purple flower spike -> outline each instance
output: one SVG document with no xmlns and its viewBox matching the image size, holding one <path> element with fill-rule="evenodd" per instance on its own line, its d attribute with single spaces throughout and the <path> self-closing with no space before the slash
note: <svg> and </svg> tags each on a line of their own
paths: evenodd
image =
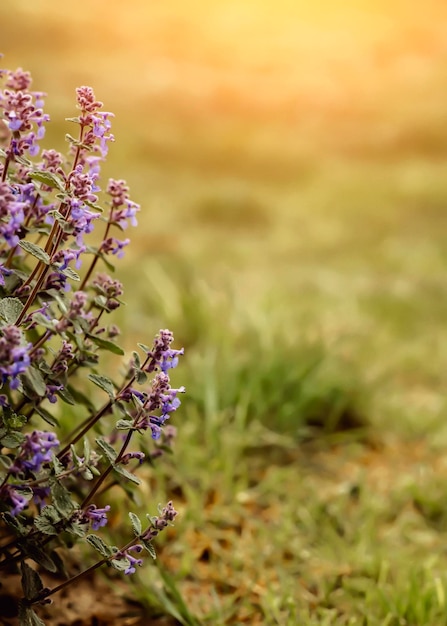
<svg viewBox="0 0 447 626">
<path fill-rule="evenodd" d="M 10 389 L 18 389 L 20 382 L 19 375 L 26 372 L 30 364 L 29 352 L 32 347 L 32 344 L 23 345 L 23 340 L 22 331 L 17 327 L 13 325 L 9 325 L 2 328 L 2 337 L 0 337 L 0 375 L 2 384 L 9 383 Z"/>
<path fill-rule="evenodd" d="M 38 473 L 44 464 L 51 462 L 52 458 L 52 449 L 59 447 L 59 442 L 55 434 L 51 432 L 39 431 L 35 430 L 31 434 L 27 433 L 25 436 L 25 440 L 22 444 L 20 453 L 9 470 L 11 474 L 17 474 L 26 473 L 30 471 L 34 473 Z"/>
<path fill-rule="evenodd" d="M 89 505 L 83 516 L 83 521 L 87 521 L 91 522 L 91 526 L 93 530 L 98 530 L 102 527 L 106 525 L 108 521 L 107 518 L 107 514 L 110 510 L 110 506 L 108 504 L 103 508 L 98 508 L 93 504 Z"/>
<path fill-rule="evenodd" d="M 11 501 L 14 506 L 10 511 L 11 515 L 16 516 L 24 510 L 28 505 L 28 499 L 19 492 L 18 490 L 14 489 L 8 485 L 7 488 L 7 492 Z"/>
<path fill-rule="evenodd" d="M 137 558 L 132 556 L 129 552 L 133 551 L 137 553 L 141 553 L 144 547 L 140 544 L 136 544 L 119 553 L 116 558 L 125 558 L 130 562 L 124 573 L 128 575 L 132 574 L 136 572 L 136 566 L 141 566 L 143 562 L 142 559 Z"/>
</svg>

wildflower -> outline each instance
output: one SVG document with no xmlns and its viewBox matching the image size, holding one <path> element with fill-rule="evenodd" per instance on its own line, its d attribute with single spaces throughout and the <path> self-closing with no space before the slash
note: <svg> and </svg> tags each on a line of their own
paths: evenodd
<svg viewBox="0 0 447 626">
<path fill-rule="evenodd" d="M 114 558 L 119 560 L 122 559 L 127 559 L 128 565 L 124 572 L 127 576 L 136 572 L 136 566 L 142 566 L 143 560 L 132 556 L 130 552 L 142 553 L 144 547 L 140 544 L 135 544 L 124 550 L 117 553 Z"/>
<path fill-rule="evenodd" d="M 52 263 L 60 263 L 57 268 L 60 270 L 65 270 L 68 266 L 71 261 L 75 259 L 75 267 L 79 269 L 82 261 L 81 256 L 86 250 L 86 246 L 82 245 L 76 249 L 72 248 L 58 250 L 52 259 Z"/>
<path fill-rule="evenodd" d="M 45 463 L 49 463 L 52 459 L 52 449 L 59 447 L 59 442 L 55 434 L 51 432 L 39 431 L 36 430 L 31 433 L 25 434 L 25 441 L 21 444 L 20 453 L 9 470 L 10 474 L 15 474 L 25 473 L 29 471 L 35 473 L 39 472 Z"/>
<path fill-rule="evenodd" d="M 45 396 L 49 401 L 49 402 L 53 404 L 57 402 L 57 398 L 56 393 L 58 391 L 62 391 L 65 387 L 61 384 L 47 384 L 46 387 L 46 391 Z"/>
<path fill-rule="evenodd" d="M 178 356 L 184 354 L 184 349 L 176 350 L 171 349 L 170 346 L 174 339 L 173 333 L 167 329 L 161 329 L 158 335 L 155 339 L 152 350 L 147 352 L 147 354 L 150 358 L 149 362 L 144 371 L 151 372 L 158 368 L 157 367 L 166 373 L 168 369 L 176 367 L 178 363 Z"/>
<path fill-rule="evenodd" d="M 107 524 L 107 514 L 110 510 L 110 505 L 106 505 L 106 506 L 102 508 L 98 508 L 93 503 L 87 507 L 87 509 L 82 513 L 81 522 L 82 523 L 90 522 L 93 530 L 97 530 Z"/>
<path fill-rule="evenodd" d="M 112 197 L 112 222 L 121 228 L 126 229 L 128 225 L 127 221 L 129 220 L 132 226 L 137 226 L 136 214 L 140 209 L 139 205 L 133 202 L 129 198 L 129 189 L 124 180 L 119 180 L 109 179 L 107 189 L 107 193 Z"/>
<path fill-rule="evenodd" d="M 113 237 L 109 237 L 101 243 L 100 251 L 106 254 L 112 254 L 117 256 L 117 258 L 122 258 L 124 255 L 124 249 L 131 241 L 127 238 L 121 241 Z"/>
<path fill-rule="evenodd" d="M 99 111 L 104 104 L 96 99 L 92 88 L 87 86 L 83 86 L 76 89 L 77 99 L 77 105 L 81 112 L 79 119 L 80 124 L 84 127 L 90 127 L 90 129 L 83 138 L 84 145 L 90 147 L 97 145 L 102 157 L 106 156 L 108 150 L 106 142 L 115 140 L 113 136 L 109 131 L 111 127 L 110 117 L 114 117 L 112 113 Z M 95 142 L 99 138 L 99 145 Z"/>
<path fill-rule="evenodd" d="M 19 488 L 15 488 L 9 485 L 5 485 L 5 491 L 10 500 L 14 507 L 10 510 L 11 515 L 16 516 L 24 510 L 28 505 L 29 499 L 23 494 L 21 494 Z"/>
<path fill-rule="evenodd" d="M 92 284 L 96 292 L 106 298 L 106 301 L 104 305 L 107 310 L 111 311 L 117 308 L 120 304 L 118 299 L 123 293 L 123 287 L 121 282 L 113 279 L 105 273 L 100 273 L 93 279 Z"/>
<path fill-rule="evenodd" d="M 165 507 L 161 511 L 159 516 L 150 517 L 151 525 L 141 536 L 141 540 L 150 541 L 156 537 L 160 531 L 164 530 L 172 522 L 173 522 L 178 513 L 174 508 L 172 501 L 169 501 Z"/>
<path fill-rule="evenodd" d="M 39 150 L 37 142 L 44 136 L 45 130 L 43 123 L 49 120 L 48 114 L 43 113 L 43 92 L 30 92 L 31 79 L 30 74 L 19 69 L 14 72 L 6 71 L 7 78 L 5 87 L 0 93 L 0 108 L 4 110 L 3 117 L 6 125 L 13 134 L 11 139 L 9 153 L 15 156 L 22 156 L 27 149 L 31 156 L 35 156 Z M 37 132 L 32 131 L 34 126 Z"/>
<path fill-rule="evenodd" d="M 90 173 L 83 173 L 83 165 L 79 164 L 68 176 L 68 181 L 69 189 L 73 196 L 80 200 L 92 202 L 93 203 L 97 201 L 97 196 L 93 193 L 93 189 L 95 186 L 95 180 Z"/>
<path fill-rule="evenodd" d="M 19 375 L 25 373 L 30 364 L 29 352 L 32 346 L 31 343 L 23 345 L 23 339 L 22 332 L 16 325 L 9 325 L 1 328 L 2 336 L 0 339 L 0 369 L 1 383 L 4 384 L 8 382 L 11 389 L 17 389 L 20 382 Z"/>
<path fill-rule="evenodd" d="M 63 158 L 61 154 L 57 151 L 53 149 L 47 150 L 42 150 L 42 161 L 39 166 L 46 171 L 52 173 L 57 173 L 62 174 L 63 172 L 61 168 L 63 163 Z"/>
<path fill-rule="evenodd" d="M 128 464 L 132 459 L 138 459 L 140 465 L 141 464 L 142 464 L 145 457 L 145 454 L 141 452 L 137 451 L 138 452 L 130 452 L 123 455 L 120 460 L 120 463 L 124 465 Z"/>
<path fill-rule="evenodd" d="M 24 210 L 26 205 L 17 194 L 12 189 L 8 183 L 2 182 L 0 185 L 0 234 L 8 245 L 11 247 L 17 246 L 19 239 L 18 234 L 22 226 L 24 219 Z"/>
</svg>

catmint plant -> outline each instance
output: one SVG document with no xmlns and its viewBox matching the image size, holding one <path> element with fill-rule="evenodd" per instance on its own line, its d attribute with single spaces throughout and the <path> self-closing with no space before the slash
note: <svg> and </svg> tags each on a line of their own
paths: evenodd
<svg viewBox="0 0 447 626">
<path fill-rule="evenodd" d="M 42 625 L 35 607 L 52 601 L 53 594 L 104 564 L 130 575 L 141 565 L 144 551 L 155 557 L 152 541 L 175 520 L 176 512 L 171 501 L 159 507 L 158 515 L 148 515 L 145 525 L 134 512 L 129 513 L 132 538 L 123 546 L 111 545 L 97 533 L 106 527 L 112 504 L 106 500 L 109 487 L 120 483 L 126 491 L 141 484 L 136 472 L 143 463 L 152 462 L 170 449 L 177 430 L 167 422 L 178 407 L 184 388 L 171 388 L 170 374 L 184 350 L 174 348 L 172 331 L 160 330 L 151 346 L 139 344 L 119 381 L 101 373 L 103 353 L 126 355 L 116 341 L 120 331 L 108 317 L 122 305 L 123 285 L 110 275 L 114 258 L 121 258 L 130 240 L 122 235 L 129 225 L 135 226 L 140 207 L 131 200 L 125 180 L 111 180 L 102 188 L 101 168 L 112 140 L 111 113 L 105 112 L 89 86 L 76 89 L 77 116 L 68 119 L 76 130 L 67 136 L 67 154 L 41 147 L 49 117 L 43 110 L 45 94 L 31 89 L 31 74 L 20 69 L 0 71 L 0 577 L 21 570 L 23 594 L 17 608 L 21 625 Z M 64 576 L 64 551 L 77 540 L 86 542 L 99 554 L 98 559 L 84 571 L 52 588 L 45 587 L 40 574 L 44 570 Z M 63 415 L 78 416 L 68 431 Z"/>
</svg>

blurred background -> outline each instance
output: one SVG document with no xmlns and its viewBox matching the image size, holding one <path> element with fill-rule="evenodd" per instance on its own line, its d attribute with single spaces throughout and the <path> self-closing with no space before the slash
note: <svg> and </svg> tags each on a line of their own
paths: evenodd
<svg viewBox="0 0 447 626">
<path fill-rule="evenodd" d="M 406 517 L 378 541 L 373 531 L 367 544 L 356 533 L 396 519 L 408 495 L 407 466 L 418 455 L 405 442 L 426 441 L 443 453 L 447 439 L 446 417 L 447 320 L 447 3 L 442 0 L 171 0 L 76 0 L 2 0 L 0 7 L 0 46 L 4 67 L 31 70 L 35 89 L 48 93 L 46 110 L 51 116 L 45 143 L 64 151 L 64 134 L 73 130 L 64 119 L 76 114 L 74 88 L 89 84 L 114 117 L 115 138 L 103 175 L 126 179 L 142 211 L 117 275 L 124 281 L 127 307 L 121 314 L 125 347 L 132 350 L 138 340 L 150 345 L 154 331 L 169 326 L 187 351 L 175 376 L 188 390 L 177 420 L 180 440 L 166 484 L 153 482 L 147 495 L 164 502 L 168 491 L 183 514 L 165 556 L 190 603 L 203 615 L 217 602 L 212 593 L 230 594 L 229 612 L 242 610 L 231 623 L 251 623 L 255 605 L 264 607 L 260 623 L 285 624 L 284 617 L 265 622 L 272 605 L 288 607 L 296 595 L 297 563 L 315 583 L 302 590 L 301 607 L 314 606 L 332 575 L 338 593 L 341 562 L 364 582 L 365 563 L 371 563 L 371 589 L 375 591 L 384 559 L 391 559 L 406 590 L 409 566 L 419 567 L 414 534 L 406 541 Z M 316 486 L 315 462 L 297 465 L 298 443 L 317 427 L 326 432 L 362 427 L 367 424 L 405 444 L 383 459 L 367 460 L 334 474 L 336 487 Z M 355 500 L 371 477 L 382 484 L 395 485 L 395 460 L 404 463 L 397 505 L 384 491 L 370 506 L 387 514 L 365 526 L 362 506 L 371 498 Z M 324 534 L 326 500 L 342 526 L 352 522 L 345 535 Z M 444 479 L 430 504 L 439 515 L 446 497 Z M 395 547 L 401 541 L 409 551 L 397 564 Z M 415 485 L 422 475 L 416 463 Z M 430 555 L 421 539 L 422 556 Z"/>
<path fill-rule="evenodd" d="M 138 303 L 127 310 L 130 329 L 147 322 L 155 308 L 154 298 L 165 300 L 159 316 L 184 318 L 176 289 L 182 286 L 200 300 L 214 303 L 215 311 L 238 310 L 264 336 L 287 329 L 289 343 L 306 336 L 323 341 L 387 393 L 387 407 L 405 406 L 407 415 L 422 409 L 437 418 L 447 357 L 444 321 L 447 310 L 445 271 L 447 212 L 446 156 L 447 152 L 447 39 L 445 35 L 446 3 L 430 0 L 422 4 L 405 0 L 275 0 L 166 0 L 162 2 L 93 0 L 64 3 L 48 0 L 3 0 L 0 6 L 0 47 L 7 67 L 31 70 L 35 87 L 48 93 L 46 110 L 52 115 L 46 143 L 64 149 L 63 135 L 71 130 L 64 118 L 74 114 L 74 88 L 87 83 L 115 116 L 113 130 L 116 137 L 104 173 L 126 179 L 143 210 L 122 270 L 134 280 L 125 293 Z M 231 324 L 226 312 L 222 324 Z"/>
</svg>

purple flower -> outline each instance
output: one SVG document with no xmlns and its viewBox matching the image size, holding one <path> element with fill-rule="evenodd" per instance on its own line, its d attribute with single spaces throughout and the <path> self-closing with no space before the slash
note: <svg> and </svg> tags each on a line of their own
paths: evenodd
<svg viewBox="0 0 447 626">
<path fill-rule="evenodd" d="M 125 570 L 124 574 L 128 575 L 132 574 L 136 572 L 136 566 L 142 566 L 143 560 L 132 556 L 130 552 L 142 553 L 144 547 L 140 544 L 136 544 L 131 546 L 125 550 L 118 553 L 114 558 L 119 560 L 120 559 L 127 559 L 129 562 L 129 564 Z"/>
<path fill-rule="evenodd" d="M 11 270 L 5 267 L 4 265 L 0 264 L 0 286 L 5 286 L 5 276 L 9 276 L 11 274 Z"/>
<path fill-rule="evenodd" d="M 30 364 L 29 352 L 32 347 L 31 343 L 24 345 L 22 331 L 17 327 L 12 324 L 1 329 L 2 336 L 0 338 L 0 375 L 2 384 L 9 383 L 10 389 L 17 389 L 20 382 L 18 376 L 26 371 Z"/>
<path fill-rule="evenodd" d="M 72 171 L 68 177 L 69 188 L 73 196 L 84 201 L 88 201 L 93 203 L 97 201 L 97 196 L 93 193 L 93 189 L 95 186 L 96 175 L 92 176 L 91 172 L 83 173 L 83 165 L 80 164 Z"/>
<path fill-rule="evenodd" d="M 56 391 L 61 391 L 64 389 L 64 385 L 60 384 L 47 384 L 46 387 L 46 392 L 45 397 L 50 401 L 48 402 L 55 404 L 57 401 Z"/>
<path fill-rule="evenodd" d="M 28 505 L 29 499 L 22 494 L 16 489 L 13 488 L 7 484 L 6 489 L 7 493 L 13 505 L 14 505 L 10 512 L 14 516 L 15 516 L 22 512 Z"/>
<path fill-rule="evenodd" d="M 145 457 L 145 454 L 142 452 L 136 451 L 138 452 L 130 452 L 123 455 L 120 460 L 120 463 L 124 465 L 128 464 L 132 459 L 138 459 L 140 465 L 141 464 L 142 464 Z"/>
<path fill-rule="evenodd" d="M 169 369 L 177 367 L 178 363 L 178 356 L 184 354 L 184 348 L 177 350 L 172 349 L 168 349 L 163 352 L 162 357 L 160 363 L 160 368 L 165 374 Z"/>
<path fill-rule="evenodd" d="M 10 247 L 16 247 L 19 241 L 18 233 L 22 227 L 25 218 L 24 211 L 26 203 L 21 201 L 20 194 L 14 191 L 8 183 L 2 182 L 0 185 L 0 234 Z"/>
<path fill-rule="evenodd" d="M 107 514 L 110 510 L 110 505 L 107 505 L 103 508 L 98 508 L 93 503 L 87 507 L 87 509 L 83 512 L 81 522 L 83 523 L 90 522 L 93 530 L 97 530 L 107 524 Z"/>
<path fill-rule="evenodd" d="M 165 507 L 161 511 L 159 516 L 150 517 L 151 525 L 141 536 L 141 538 L 147 541 L 151 541 L 159 532 L 163 530 L 173 522 L 178 513 L 174 508 L 172 501 L 169 501 Z"/>
<path fill-rule="evenodd" d="M 129 188 L 124 180 L 119 180 L 109 179 L 107 190 L 107 193 L 112 197 L 112 209 L 111 222 L 123 229 L 127 228 L 129 219 L 132 226 L 137 226 L 136 214 L 140 209 L 139 205 L 131 201 L 129 197 Z"/>
<path fill-rule="evenodd" d="M 105 273 L 98 273 L 92 281 L 92 284 L 98 294 L 106 297 L 105 308 L 111 311 L 119 307 L 120 303 L 119 298 L 123 293 L 123 287 L 121 282 L 113 279 Z"/>
<path fill-rule="evenodd" d="M 99 213 L 94 213 L 87 209 L 83 201 L 76 197 L 70 198 L 70 207 L 71 207 L 69 223 L 72 233 L 76 240 L 78 246 L 83 246 L 83 235 L 92 232 L 93 228 L 93 221 L 99 217 Z"/>
<path fill-rule="evenodd" d="M 17 68 L 15 71 L 5 70 L 5 73 L 7 77 L 6 83 L 6 87 L 7 87 L 16 91 L 22 91 L 26 90 L 31 86 L 32 80 L 30 72 L 25 71 L 21 68 Z"/>
<path fill-rule="evenodd" d="M 122 258 L 124 254 L 124 248 L 131 242 L 128 238 L 122 241 L 119 240 L 113 237 L 109 237 L 101 244 L 100 251 L 106 254 L 111 254 L 115 255 L 119 258 Z"/>
<path fill-rule="evenodd" d="M 45 170 L 52 173 L 58 173 L 62 174 L 63 172 L 61 168 L 64 160 L 61 154 L 55 150 L 52 149 L 48 150 L 42 150 L 42 162 L 40 163 L 40 167 Z"/>
<path fill-rule="evenodd" d="M 158 335 L 155 339 L 152 350 L 147 353 L 150 358 L 149 362 L 144 371 L 151 372 L 158 368 L 165 373 L 170 369 L 176 367 L 178 363 L 178 356 L 184 354 L 184 349 L 176 350 L 171 349 L 170 346 L 174 339 L 173 333 L 167 329 L 161 329 Z"/>
<path fill-rule="evenodd" d="M 71 261 L 75 260 L 75 266 L 78 270 L 81 265 L 81 256 L 86 250 L 86 246 L 82 245 L 76 249 L 71 248 L 58 250 L 52 259 L 52 263 L 61 263 L 58 267 L 59 270 L 65 270 L 68 266 Z"/>
<path fill-rule="evenodd" d="M 25 435 L 25 440 L 20 447 L 20 453 L 8 471 L 13 474 L 25 473 L 28 471 L 35 473 L 39 472 L 44 464 L 50 462 L 52 458 L 52 449 L 59 447 L 59 442 L 54 433 L 50 432 L 36 430 Z"/>
<path fill-rule="evenodd" d="M 10 150 L 14 155 L 21 156 L 27 149 L 32 157 L 39 151 L 36 141 L 42 138 L 44 134 L 43 123 L 49 120 L 49 116 L 43 113 L 43 93 L 28 91 L 31 81 L 30 74 L 20 69 L 15 72 L 6 71 L 7 78 L 6 87 L 0 93 L 0 107 L 3 111 L 3 116 L 7 126 L 14 135 L 11 139 Z M 38 131 L 33 133 L 33 126 Z"/>
<path fill-rule="evenodd" d="M 103 104 L 102 102 L 96 100 L 94 93 L 92 88 L 87 86 L 81 86 L 76 89 L 77 103 L 78 108 L 84 113 L 90 112 L 91 113 L 96 111 L 101 108 L 102 108 Z"/>
<path fill-rule="evenodd" d="M 108 149 L 107 143 L 114 140 L 113 135 L 109 132 L 111 127 L 110 117 L 114 117 L 112 113 L 99 111 L 102 107 L 103 103 L 96 100 L 94 93 L 91 87 L 83 86 L 76 89 L 77 99 L 77 105 L 81 112 L 79 119 L 80 124 L 84 127 L 89 127 L 88 132 L 84 135 L 83 144 L 91 149 L 95 149 L 99 151 L 102 157 L 106 156 Z"/>
</svg>

